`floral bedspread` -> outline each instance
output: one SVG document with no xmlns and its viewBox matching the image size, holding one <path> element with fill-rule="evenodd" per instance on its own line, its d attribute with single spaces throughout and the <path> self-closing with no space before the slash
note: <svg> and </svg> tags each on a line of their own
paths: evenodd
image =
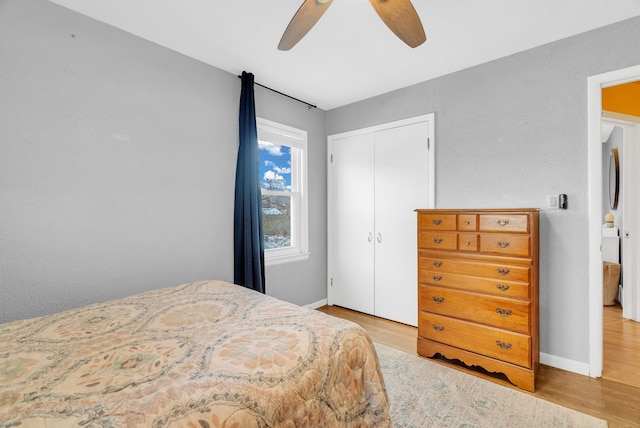
<svg viewBox="0 0 640 428">
<path fill-rule="evenodd" d="M 388 399 L 378 360 L 371 340 L 359 326 L 222 281 L 205 281 L 181 285 L 47 316 L 0 325 L 0 427 L 156 427 L 165 426 L 204 427 L 356 427 L 391 426 Z"/>
</svg>

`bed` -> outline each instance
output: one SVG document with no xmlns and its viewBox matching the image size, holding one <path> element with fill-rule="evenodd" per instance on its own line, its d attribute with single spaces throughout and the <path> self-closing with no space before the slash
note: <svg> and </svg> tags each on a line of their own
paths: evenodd
<svg viewBox="0 0 640 428">
<path fill-rule="evenodd" d="M 22 320 L 0 325 L 0 427 L 151 427 L 170 426 L 193 427 L 358 427 L 391 426 L 388 399 L 375 349 L 368 335 L 358 325 L 309 309 L 299 307 L 223 281 L 202 281 L 162 289 L 29 320 Z"/>
</svg>

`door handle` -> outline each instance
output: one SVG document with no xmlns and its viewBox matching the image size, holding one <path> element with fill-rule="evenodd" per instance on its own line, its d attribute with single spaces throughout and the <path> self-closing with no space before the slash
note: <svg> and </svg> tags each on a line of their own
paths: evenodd
<svg viewBox="0 0 640 428">
<path fill-rule="evenodd" d="M 378 233 L 377 236 L 377 242 L 380 243 L 381 243 L 382 239 L 381 237 L 381 233 Z"/>
<path fill-rule="evenodd" d="M 512 345 L 511 343 L 503 342 L 499 340 L 496 340 L 496 345 L 502 349 L 504 350 L 508 350 L 511 349 Z"/>
<path fill-rule="evenodd" d="M 372 234 L 373 233 L 369 232 L 368 237 L 368 242 L 371 242 L 373 238 Z"/>
<path fill-rule="evenodd" d="M 510 309 L 496 308 L 496 313 L 500 314 L 501 316 L 506 317 L 510 316 L 512 313 L 512 311 Z"/>
</svg>

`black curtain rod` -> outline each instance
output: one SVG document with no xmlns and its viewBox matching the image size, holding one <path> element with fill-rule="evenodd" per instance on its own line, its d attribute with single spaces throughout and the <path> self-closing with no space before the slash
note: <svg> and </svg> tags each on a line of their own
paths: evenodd
<svg viewBox="0 0 640 428">
<path fill-rule="evenodd" d="M 266 86 L 261 84 L 254 81 L 254 84 L 258 86 L 262 87 L 276 93 L 294 100 L 304 104 L 308 106 L 309 109 L 313 108 L 317 108 L 317 106 L 304 101 L 294 97 Z M 238 74 L 237 78 L 242 78 L 242 76 Z"/>
</svg>

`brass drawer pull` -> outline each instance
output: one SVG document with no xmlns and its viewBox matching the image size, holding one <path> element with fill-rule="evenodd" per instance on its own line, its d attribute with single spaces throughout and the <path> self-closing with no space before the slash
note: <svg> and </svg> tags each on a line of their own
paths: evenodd
<svg viewBox="0 0 640 428">
<path fill-rule="evenodd" d="M 435 331 L 440 332 L 444 331 L 444 326 L 436 325 L 437 324 L 432 324 L 432 327 Z"/>
<path fill-rule="evenodd" d="M 509 224 L 509 220 L 507 219 L 497 219 L 496 222 L 499 226 L 505 226 Z"/>
<path fill-rule="evenodd" d="M 502 248 L 506 248 L 510 246 L 510 242 L 508 241 L 499 241 L 498 240 L 497 245 Z"/>
<path fill-rule="evenodd" d="M 471 245 L 471 241 L 470 240 L 466 240 L 465 243 L 468 247 L 469 246 Z"/>
<path fill-rule="evenodd" d="M 436 244 L 440 244 L 443 240 L 442 238 L 433 238 L 433 240 Z"/>
<path fill-rule="evenodd" d="M 510 288 L 510 286 L 505 284 L 496 284 L 496 288 L 504 292 L 508 291 Z"/>
<path fill-rule="evenodd" d="M 441 219 L 432 219 L 432 223 L 436 225 L 440 225 L 442 221 Z"/>
<path fill-rule="evenodd" d="M 432 296 L 432 300 L 438 304 L 440 304 L 444 302 L 445 298 L 442 297 Z"/>
<path fill-rule="evenodd" d="M 442 280 L 442 276 L 436 275 L 434 275 L 433 274 L 432 279 L 436 281 L 440 281 Z"/>
<path fill-rule="evenodd" d="M 508 309 L 496 308 L 496 313 L 500 314 L 501 316 L 506 317 L 510 316 L 512 313 L 512 311 Z"/>
<path fill-rule="evenodd" d="M 433 264 L 433 266 L 437 267 L 441 267 L 443 263 L 444 262 L 438 261 L 434 261 Z"/>
<path fill-rule="evenodd" d="M 509 350 L 512 346 L 512 344 L 510 343 L 501 342 L 500 340 L 496 340 L 496 345 L 500 347 L 501 349 L 505 350 Z"/>
<path fill-rule="evenodd" d="M 510 269 L 502 269 L 498 268 L 497 271 L 499 274 L 505 276 L 509 274 L 510 273 Z"/>
</svg>

